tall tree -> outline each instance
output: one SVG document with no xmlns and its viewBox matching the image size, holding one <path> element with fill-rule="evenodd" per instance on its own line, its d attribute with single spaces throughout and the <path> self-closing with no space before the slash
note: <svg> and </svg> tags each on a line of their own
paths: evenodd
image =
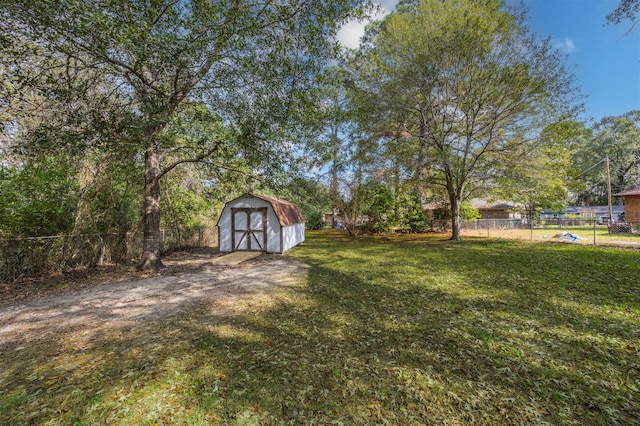
<svg viewBox="0 0 640 426">
<path fill-rule="evenodd" d="M 573 161 L 574 155 L 582 146 L 589 132 L 582 123 L 574 121 L 568 121 L 547 127 L 542 133 L 534 149 L 503 163 L 503 176 L 500 180 L 494 193 L 500 198 L 515 202 L 524 207 L 526 217 L 530 220 L 534 220 L 537 216 L 539 209 L 549 208 L 558 211 L 562 209 L 566 203 L 569 193 L 576 193 L 584 189 L 583 184 L 574 177 L 579 174 Z"/>
<path fill-rule="evenodd" d="M 305 219 L 305 227 L 308 229 L 321 229 L 325 226 L 324 219 L 324 215 L 331 207 L 331 198 L 326 186 L 315 179 L 302 176 L 295 176 L 282 186 L 276 188 L 275 195 L 291 201 L 299 207 Z"/>
<path fill-rule="evenodd" d="M 590 189 L 581 195 L 585 197 L 594 198 L 597 203 L 605 205 L 607 200 L 606 191 L 607 178 L 604 166 L 593 167 L 608 157 L 610 161 L 611 184 L 614 192 L 619 192 L 640 181 L 640 110 L 634 110 L 619 116 L 613 116 L 605 117 L 592 127 L 592 134 L 576 154 L 576 164 L 585 171 L 585 179 Z"/>
<path fill-rule="evenodd" d="M 507 158 L 527 151 L 522 146 L 535 143 L 542 128 L 571 116 L 575 105 L 572 78 L 565 68 L 557 51 L 553 50 L 548 41 L 540 41 L 528 33 L 522 12 L 515 9 L 505 9 L 501 1 L 491 0 L 480 2 L 464 0 L 423 0 L 389 16 L 374 39 L 373 45 L 357 64 L 364 82 L 364 90 L 372 95 L 371 104 L 376 105 L 384 126 L 395 126 L 397 133 L 407 133 L 420 149 L 419 153 L 431 172 L 424 177 L 446 189 L 452 213 L 452 240 L 460 240 L 460 205 L 469 195 L 472 188 L 486 186 L 495 178 L 500 164 Z"/>
<path fill-rule="evenodd" d="M 333 66 L 326 69 L 322 76 L 323 85 L 319 97 L 319 108 L 313 124 L 314 131 L 310 132 L 306 145 L 306 161 L 309 168 L 327 177 L 326 180 L 332 202 L 332 228 L 337 227 L 338 205 L 340 194 L 340 175 L 347 167 L 351 155 L 354 129 L 353 112 L 350 103 L 348 92 L 348 75 L 340 66 Z"/>
<path fill-rule="evenodd" d="M 239 141 L 259 152 L 277 147 L 287 129 L 285 125 L 304 105 L 304 99 L 314 74 L 333 47 L 331 37 L 340 23 L 347 17 L 359 0 L 216 1 L 200 0 L 116 0 L 94 1 L 59 0 L 11 0 L 0 3 L 0 13 L 4 18 L 5 33 L 32 40 L 52 55 L 68 58 L 74 72 L 96 73 L 111 86 L 102 93 L 128 109 L 111 114 L 109 110 L 90 109 L 97 124 L 91 130 L 119 128 L 109 150 L 125 144 L 144 159 L 144 234 L 143 253 L 139 269 L 156 269 L 160 267 L 160 180 L 180 164 L 199 161 L 216 155 L 222 144 L 222 139 L 199 140 L 197 145 L 181 148 L 167 133 L 170 121 L 186 100 L 200 100 L 228 126 L 236 129 Z M 164 155 L 168 148 L 174 155 L 183 149 L 187 155 L 167 161 Z M 84 138 L 83 144 L 101 143 L 95 139 Z M 82 125 L 81 121 L 77 126 L 67 126 L 71 132 Z"/>
</svg>

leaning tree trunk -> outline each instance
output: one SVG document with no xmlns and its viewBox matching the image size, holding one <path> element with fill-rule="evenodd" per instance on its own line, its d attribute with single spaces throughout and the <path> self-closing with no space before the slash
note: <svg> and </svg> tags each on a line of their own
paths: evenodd
<svg viewBox="0 0 640 426">
<path fill-rule="evenodd" d="M 145 155 L 145 188 L 143 228 L 143 251 L 141 259 L 137 267 L 138 270 L 158 270 L 164 267 L 161 261 L 160 255 L 161 243 L 160 220 L 160 184 L 159 177 L 161 172 L 160 167 L 160 155 L 156 147 L 154 146 L 146 150 Z"/>
</svg>

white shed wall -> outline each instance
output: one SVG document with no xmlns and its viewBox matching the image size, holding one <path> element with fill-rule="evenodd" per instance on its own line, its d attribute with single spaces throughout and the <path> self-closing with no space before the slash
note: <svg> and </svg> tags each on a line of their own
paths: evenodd
<svg viewBox="0 0 640 426">
<path fill-rule="evenodd" d="M 296 224 L 282 228 L 283 244 L 283 253 L 298 245 L 304 242 L 305 236 L 305 224 L 303 223 Z"/>
<path fill-rule="evenodd" d="M 233 251 L 232 243 L 231 214 L 232 208 L 252 208 L 267 207 L 267 252 L 272 253 L 280 253 L 280 224 L 270 203 L 257 198 L 247 197 L 243 197 L 227 204 L 224 209 L 218 222 L 219 238 L 219 248 L 221 252 L 229 252 Z"/>
<path fill-rule="evenodd" d="M 231 224 L 231 220 L 230 209 L 226 205 L 221 214 L 218 223 L 218 236 L 219 248 L 221 252 L 232 252 Z"/>
<path fill-rule="evenodd" d="M 267 253 L 279 253 L 281 244 L 280 241 L 280 229 L 281 227 L 277 217 L 271 206 L 267 203 L 268 207 L 267 214 L 268 229 L 267 240 Z"/>
</svg>

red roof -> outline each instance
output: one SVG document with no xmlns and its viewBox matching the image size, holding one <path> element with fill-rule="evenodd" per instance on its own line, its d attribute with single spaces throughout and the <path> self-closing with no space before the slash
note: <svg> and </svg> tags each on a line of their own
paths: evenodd
<svg viewBox="0 0 640 426">
<path fill-rule="evenodd" d="M 277 218 L 281 226 L 288 226 L 303 223 L 305 223 L 304 218 L 299 208 L 294 204 L 288 201 L 269 196 L 250 194 L 245 194 L 226 203 L 225 206 L 233 202 L 242 198 L 249 197 L 257 198 L 269 203 L 272 207 Z"/>
<path fill-rule="evenodd" d="M 299 208 L 294 204 L 288 201 L 269 196 L 261 195 L 247 194 L 248 196 L 252 196 L 263 200 L 271 204 L 281 226 L 287 226 L 306 222 Z"/>
</svg>

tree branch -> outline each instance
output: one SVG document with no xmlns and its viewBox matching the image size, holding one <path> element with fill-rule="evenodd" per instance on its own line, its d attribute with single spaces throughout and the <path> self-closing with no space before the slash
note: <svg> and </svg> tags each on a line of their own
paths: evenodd
<svg viewBox="0 0 640 426">
<path fill-rule="evenodd" d="M 155 179 L 159 180 L 168 173 L 176 167 L 181 164 L 188 163 L 195 163 L 200 162 L 206 158 L 210 156 L 217 150 L 221 143 L 221 141 L 217 141 L 214 146 L 203 153 L 195 157 L 178 160 L 172 163 L 163 169 Z"/>
</svg>

